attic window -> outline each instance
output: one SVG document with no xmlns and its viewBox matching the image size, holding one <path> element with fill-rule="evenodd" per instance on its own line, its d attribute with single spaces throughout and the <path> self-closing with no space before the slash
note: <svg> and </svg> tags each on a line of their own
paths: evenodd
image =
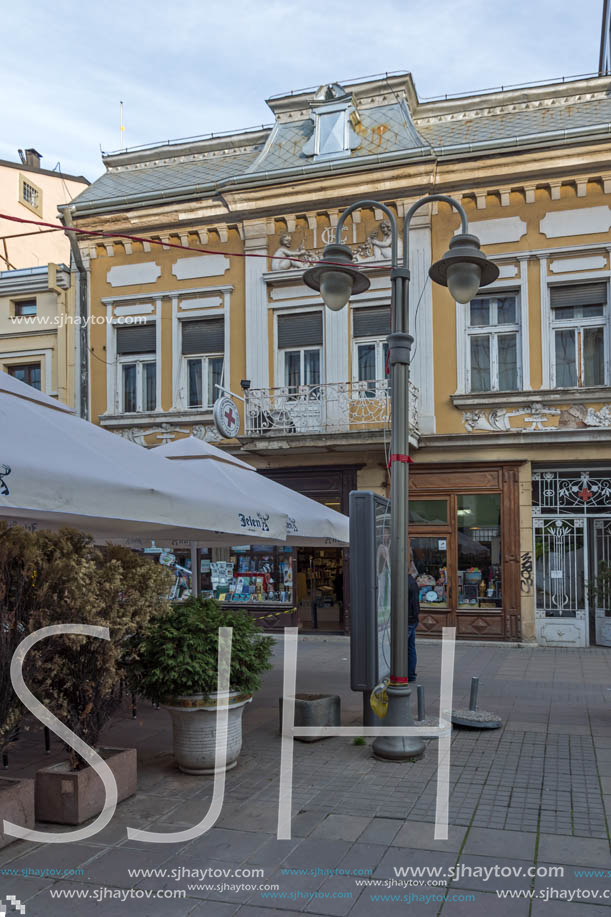
<svg viewBox="0 0 611 917">
<path fill-rule="evenodd" d="M 346 137 L 347 131 L 347 112 L 345 108 L 339 111 L 329 112 L 317 114 L 317 155 L 326 155 L 341 152 L 347 149 Z"/>
<path fill-rule="evenodd" d="M 352 120 L 355 114 L 354 100 L 337 84 L 331 86 L 321 87 L 312 105 L 312 119 L 314 123 L 314 129 L 310 138 L 303 148 L 303 155 L 316 158 L 327 158 L 350 155 L 351 150 L 359 145 L 360 141 L 352 126 Z"/>
</svg>

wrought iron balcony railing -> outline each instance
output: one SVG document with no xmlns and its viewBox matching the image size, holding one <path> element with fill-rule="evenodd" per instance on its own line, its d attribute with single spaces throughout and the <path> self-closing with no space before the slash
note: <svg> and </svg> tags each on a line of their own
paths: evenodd
<svg viewBox="0 0 611 917">
<path fill-rule="evenodd" d="M 388 379 L 366 382 L 351 382 L 312 384 L 264 389 L 250 389 L 245 392 L 245 431 L 247 436 L 278 435 L 309 435 L 383 430 L 390 427 L 390 393 Z M 410 383 L 410 431 L 415 436 L 418 432 L 418 389 Z"/>
</svg>

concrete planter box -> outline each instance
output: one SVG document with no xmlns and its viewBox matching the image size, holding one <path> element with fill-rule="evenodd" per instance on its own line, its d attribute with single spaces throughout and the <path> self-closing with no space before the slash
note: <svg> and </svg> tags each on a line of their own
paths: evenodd
<svg viewBox="0 0 611 917">
<path fill-rule="evenodd" d="M 242 717 L 245 705 L 251 701 L 252 697 L 235 692 L 230 692 L 224 696 L 216 694 L 174 697 L 171 702 L 163 705 L 171 716 L 173 728 L 174 756 L 180 770 L 188 774 L 201 775 L 211 775 L 215 774 L 216 722 L 217 702 L 228 704 L 227 752 L 225 770 L 230 770 L 236 766 L 242 743 Z"/>
<path fill-rule="evenodd" d="M 330 695 L 301 693 L 295 695 L 295 727 L 336 726 L 341 726 L 341 698 L 337 695 Z M 296 741 L 307 742 L 316 742 L 328 737 L 303 737 L 295 736 Z M 280 733 L 282 733 L 282 720 L 283 698 L 279 697 Z"/>
<path fill-rule="evenodd" d="M 72 770 L 66 761 L 37 771 L 36 777 L 35 800 L 36 821 L 60 824 L 78 825 L 99 814 L 106 803 L 104 786 L 99 776 L 91 766 L 77 771 Z M 99 748 L 98 752 L 110 768 L 116 780 L 119 802 L 134 794 L 137 789 L 137 749 Z"/>
<path fill-rule="evenodd" d="M 29 779 L 0 778 L 0 850 L 18 839 L 2 832 L 2 819 L 26 828 L 33 829 L 35 822 L 34 791 L 34 780 Z"/>
</svg>

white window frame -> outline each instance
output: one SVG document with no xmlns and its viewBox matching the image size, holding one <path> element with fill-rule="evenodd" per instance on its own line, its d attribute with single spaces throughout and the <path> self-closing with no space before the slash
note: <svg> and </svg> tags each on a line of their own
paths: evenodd
<svg viewBox="0 0 611 917">
<path fill-rule="evenodd" d="M 151 354 L 123 354 L 117 356 L 117 389 L 120 409 L 120 413 L 133 415 L 141 413 L 150 413 L 155 410 L 158 402 L 157 379 L 156 377 L 155 407 L 146 409 L 143 405 L 144 396 L 143 383 L 143 364 L 152 364 L 156 366 L 157 363 L 156 356 Z M 136 411 L 127 411 L 125 407 L 125 395 L 123 381 L 123 366 L 136 364 Z"/>
<path fill-rule="evenodd" d="M 363 337 L 353 338 L 352 370 L 353 392 L 358 396 L 365 397 L 366 391 L 374 391 L 384 395 L 387 391 L 390 378 L 385 375 L 385 363 L 384 346 L 387 345 L 387 336 L 372 336 L 370 337 Z M 358 373 L 359 366 L 358 353 L 359 347 L 364 345 L 375 345 L 375 351 L 376 375 L 374 380 L 359 380 Z M 370 389 L 360 391 L 360 384 L 375 383 Z"/>
<path fill-rule="evenodd" d="M 318 350 L 320 354 L 320 385 L 326 384 L 326 363 L 325 358 L 327 337 L 326 332 L 325 312 L 318 307 L 313 309 L 302 306 L 298 308 L 274 310 L 273 334 L 274 338 L 274 380 L 276 388 L 286 388 L 285 381 L 285 361 L 284 356 L 285 352 Z M 296 347 L 279 348 L 278 343 L 278 317 L 285 315 L 296 315 L 301 314 L 305 311 L 320 312 L 322 317 L 323 343 L 319 345 L 312 345 L 301 348 Z M 303 376 L 303 355 L 302 353 L 300 375 Z"/>
<path fill-rule="evenodd" d="M 289 385 L 286 381 L 286 368 L 285 357 L 287 353 L 300 353 L 300 380 L 304 379 L 304 356 L 306 352 L 318 352 L 319 356 L 319 373 L 320 381 L 317 383 L 307 383 L 300 381 L 299 386 L 308 385 L 322 385 L 324 380 L 323 371 L 323 349 L 321 345 L 312 345 L 301 347 L 290 347 L 279 349 L 279 366 L 280 372 L 279 377 L 282 381 L 281 387 L 288 389 Z"/>
<path fill-rule="evenodd" d="M 603 352 L 604 366 L 604 378 L 602 386 L 609 386 L 611 357 L 610 348 L 610 323 L 611 309 L 609 301 L 609 282 L 607 278 L 598 278 L 599 281 L 605 281 L 607 288 L 607 301 L 604 307 L 602 316 L 586 318 L 560 319 L 555 319 L 555 310 L 551 305 L 551 298 L 548 294 L 548 307 L 550 315 L 549 325 L 550 329 L 549 357 L 551 381 L 552 388 L 558 387 L 556 381 L 556 330 L 572 330 L 576 332 L 589 328 L 602 328 L 604 336 Z M 584 368 L 583 363 L 583 332 L 580 337 L 580 348 L 576 341 L 577 370 L 577 384 L 575 388 L 580 389 L 600 386 L 588 386 L 578 380 L 583 379 Z M 573 285 L 577 287 L 586 284 L 596 282 L 596 278 L 588 276 Z M 558 285 L 567 286 L 566 282 Z"/>
<path fill-rule="evenodd" d="M 466 343 L 465 355 L 466 361 L 466 386 L 468 394 L 482 394 L 486 391 L 499 392 L 498 337 L 507 334 L 516 334 L 516 358 L 517 380 L 516 388 L 509 391 L 522 391 L 521 329 L 520 318 L 521 313 L 520 302 L 520 291 L 513 289 L 501 290 L 485 291 L 473 298 L 490 301 L 490 323 L 486 325 L 470 325 L 470 319 L 471 301 L 465 305 Z M 472 391 L 471 344 L 472 337 L 485 336 L 490 337 L 490 389 L 479 391 Z M 497 317 L 497 304 L 493 301 L 499 298 L 515 295 L 516 303 L 515 311 L 516 321 L 512 323 L 500 324 L 493 323 L 492 319 Z"/>
<path fill-rule="evenodd" d="M 185 409 L 191 411 L 210 411 L 221 393 L 217 391 L 210 393 L 208 390 L 208 361 L 214 359 L 221 359 L 223 363 L 221 374 L 221 385 L 225 386 L 225 353 L 207 353 L 205 354 L 181 354 L 182 362 L 181 375 L 182 373 L 182 384 L 185 395 Z M 196 406 L 189 405 L 189 361 L 200 360 L 202 367 L 202 405 Z"/>
<path fill-rule="evenodd" d="M 528 285 L 528 256 L 517 254 L 505 259 L 496 258 L 506 271 L 514 271 L 514 276 L 510 279 L 509 275 L 484 288 L 482 292 L 489 295 L 504 295 L 519 292 L 518 301 L 519 333 L 518 349 L 519 353 L 521 386 L 519 391 L 526 392 L 531 391 L 530 366 L 529 306 Z M 470 345 L 467 335 L 467 329 L 470 318 L 468 310 L 470 304 L 456 303 L 456 342 L 457 364 L 457 384 L 456 395 L 471 394 L 468 369 L 470 364 Z M 513 260 L 519 262 L 517 267 L 511 264 Z"/>
</svg>

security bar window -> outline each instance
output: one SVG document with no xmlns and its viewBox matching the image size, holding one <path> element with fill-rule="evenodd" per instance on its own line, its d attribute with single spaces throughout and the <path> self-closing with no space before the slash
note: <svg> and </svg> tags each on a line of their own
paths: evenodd
<svg viewBox="0 0 611 917">
<path fill-rule="evenodd" d="M 213 406 L 220 393 L 218 386 L 223 385 L 224 367 L 224 320 L 220 317 L 197 319 L 182 322 L 182 351 L 186 381 L 187 408 L 192 409 L 207 409 Z"/>
<path fill-rule="evenodd" d="M 501 391 L 514 391 L 520 388 L 518 296 L 514 293 L 497 296 L 478 297 L 468 305 L 467 348 L 467 374 L 470 392 Z"/>
<path fill-rule="evenodd" d="M 550 288 L 550 302 L 552 317 L 553 360 L 554 370 L 553 386 L 560 388 L 599 386 L 608 384 L 608 302 L 606 281 L 590 284 L 555 286 Z"/>
</svg>

